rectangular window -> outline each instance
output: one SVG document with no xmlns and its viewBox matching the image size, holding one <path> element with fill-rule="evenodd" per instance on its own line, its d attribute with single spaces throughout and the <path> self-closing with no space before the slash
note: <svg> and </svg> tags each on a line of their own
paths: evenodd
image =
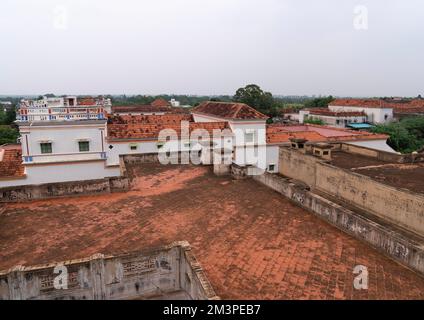
<svg viewBox="0 0 424 320">
<path fill-rule="evenodd" d="M 131 144 L 130 146 L 130 150 L 134 151 L 137 150 L 137 145 L 135 144 Z"/>
<path fill-rule="evenodd" d="M 52 153 L 52 144 L 50 143 L 40 143 L 41 151 L 42 154 L 45 154 Z"/>
<path fill-rule="evenodd" d="M 275 165 L 274 164 L 270 164 L 268 168 L 269 173 L 270 172 L 274 172 L 275 170 Z"/>
<path fill-rule="evenodd" d="M 253 143 L 254 141 L 254 133 L 252 132 L 246 132 L 245 135 L 245 143 Z"/>
<path fill-rule="evenodd" d="M 89 141 L 80 141 L 78 142 L 79 146 L 79 151 L 82 152 L 88 152 L 89 150 Z"/>
</svg>

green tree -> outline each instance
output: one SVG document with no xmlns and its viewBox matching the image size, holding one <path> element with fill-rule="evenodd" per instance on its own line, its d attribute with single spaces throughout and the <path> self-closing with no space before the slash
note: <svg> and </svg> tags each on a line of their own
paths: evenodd
<svg viewBox="0 0 424 320">
<path fill-rule="evenodd" d="M 380 133 L 389 135 L 388 144 L 394 149 L 399 152 L 405 153 L 409 153 L 418 150 L 424 146 L 424 117 L 416 117 L 414 118 L 408 118 L 404 119 L 399 122 L 395 122 L 387 124 L 377 125 L 372 131 L 375 133 Z"/>
<path fill-rule="evenodd" d="M 267 115 L 272 116 L 273 114 L 277 114 L 276 105 L 273 97 L 271 93 L 263 91 L 258 85 L 254 84 L 249 84 L 243 88 L 239 88 L 236 92 L 233 98 L 234 101 L 244 103 Z"/>
<path fill-rule="evenodd" d="M 329 95 L 331 96 L 326 97 L 322 97 L 313 99 L 306 102 L 305 105 L 306 108 L 325 108 L 329 105 L 328 104 L 335 100 L 333 96 Z"/>
<path fill-rule="evenodd" d="M 13 110 L 9 110 L 5 112 L 4 111 L 0 111 L 0 125 L 9 125 L 13 123 L 16 119 L 16 112 Z"/>
<path fill-rule="evenodd" d="M 321 125 L 325 125 L 325 123 L 322 119 L 312 118 L 306 118 L 304 121 L 304 123 L 309 124 Z"/>
<path fill-rule="evenodd" d="M 0 145 L 2 145 L 8 143 L 16 143 L 19 136 L 19 131 L 8 126 L 0 126 Z"/>
</svg>

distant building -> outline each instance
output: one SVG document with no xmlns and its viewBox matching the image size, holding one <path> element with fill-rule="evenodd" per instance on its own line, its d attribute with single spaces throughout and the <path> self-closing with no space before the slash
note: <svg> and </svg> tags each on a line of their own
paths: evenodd
<svg viewBox="0 0 424 320">
<path fill-rule="evenodd" d="M 1 109 L 4 113 L 5 112 L 9 111 L 13 109 L 13 103 L 10 101 L 0 101 L 0 111 Z"/>
<path fill-rule="evenodd" d="M 312 108 L 308 109 L 300 110 L 299 115 L 299 122 L 302 123 L 309 119 L 318 119 L 323 121 L 327 125 L 340 128 L 344 128 L 348 127 L 351 123 L 365 123 L 368 121 L 368 117 L 366 113 L 362 111 L 332 111 L 331 109 L 319 108 Z"/>
<path fill-rule="evenodd" d="M 332 111 L 362 111 L 367 114 L 368 122 L 376 124 L 385 123 L 395 120 L 398 120 L 405 117 L 418 116 L 424 116 L 424 99 L 419 98 L 413 99 L 391 98 L 387 98 L 385 99 L 338 99 L 329 104 L 328 108 Z"/>
<path fill-rule="evenodd" d="M 180 107 L 180 102 L 174 99 L 172 99 L 171 98 L 170 103 L 173 107 Z"/>
<path fill-rule="evenodd" d="M 106 114 L 111 112 L 111 100 L 102 97 L 98 98 L 78 98 L 75 96 L 67 96 L 65 97 L 44 97 L 39 100 L 22 100 L 18 108 L 17 117 L 17 122 L 48 121 L 84 120 L 106 119 Z"/>
<path fill-rule="evenodd" d="M 380 99 L 337 99 L 328 105 L 328 108 L 313 108 L 301 110 L 299 114 L 299 122 L 303 123 L 308 119 L 317 119 L 321 120 L 327 125 L 339 128 L 345 128 L 368 129 L 375 124 L 382 124 L 392 122 L 395 118 L 395 113 L 399 108 L 403 108 L 403 106 L 399 106 L 404 103 L 397 99 L 391 101 Z"/>
<path fill-rule="evenodd" d="M 370 123 L 377 124 L 387 123 L 393 120 L 393 107 L 386 105 L 382 100 L 370 99 L 337 99 L 329 104 L 328 109 L 333 112 L 360 112 L 366 115 L 367 119 L 366 121 Z"/>
</svg>

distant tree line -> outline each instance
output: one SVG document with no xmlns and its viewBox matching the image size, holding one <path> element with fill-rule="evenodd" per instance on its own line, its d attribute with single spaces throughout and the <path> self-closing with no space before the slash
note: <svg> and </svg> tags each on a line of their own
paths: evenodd
<svg viewBox="0 0 424 320">
<path fill-rule="evenodd" d="M 179 95 L 160 95 L 156 96 L 142 95 L 116 95 L 112 96 L 105 96 L 112 99 L 113 105 L 147 105 L 151 103 L 158 98 L 162 98 L 168 101 L 174 99 L 180 102 L 180 105 L 185 105 L 196 106 L 204 101 L 231 101 L 232 97 L 227 95 L 213 96 L 201 96 Z"/>
<path fill-rule="evenodd" d="M 276 117 L 280 115 L 280 111 L 284 109 L 289 109 L 295 111 L 306 107 L 310 108 L 317 107 L 327 107 L 328 103 L 334 100 L 333 96 L 315 98 L 306 96 L 274 96 L 269 92 L 262 90 L 257 84 L 250 84 L 237 90 L 233 96 L 229 95 L 200 96 L 190 95 L 159 95 L 155 96 L 147 95 L 109 95 L 105 97 L 111 98 L 114 105 L 145 105 L 149 104 L 158 98 L 162 98 L 168 101 L 172 99 L 179 101 L 181 105 L 197 106 L 204 101 L 215 101 L 230 102 L 232 101 L 245 103 L 259 111 L 271 117 Z"/>
<path fill-rule="evenodd" d="M 325 97 L 321 97 L 309 100 L 305 102 L 305 108 L 327 108 L 328 104 L 335 100 L 333 96 L 329 95 L 331 96 Z"/>
</svg>

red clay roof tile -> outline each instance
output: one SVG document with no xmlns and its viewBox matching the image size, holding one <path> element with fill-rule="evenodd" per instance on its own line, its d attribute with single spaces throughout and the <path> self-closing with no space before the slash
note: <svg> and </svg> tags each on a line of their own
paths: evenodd
<svg viewBox="0 0 424 320">
<path fill-rule="evenodd" d="M 226 119 L 245 120 L 266 120 L 268 117 L 251 107 L 246 104 L 241 103 L 227 102 L 216 102 L 208 101 L 202 103 L 191 111 L 194 113 L 203 114 Z"/>
<path fill-rule="evenodd" d="M 189 122 L 189 131 L 197 129 L 206 129 L 211 135 L 214 129 L 224 130 L 229 128 L 228 123 L 226 122 L 212 122 L 196 123 L 192 122 L 192 116 L 188 114 L 168 114 L 166 115 L 156 115 L 134 116 L 113 116 L 109 118 L 107 127 L 108 129 L 108 139 L 113 140 L 138 139 L 145 140 L 151 139 L 156 140 L 158 137 L 161 130 L 168 129 L 173 129 L 180 137 L 181 133 L 181 122 L 185 121 Z"/>
<path fill-rule="evenodd" d="M 393 108 L 394 113 L 424 113 L 424 99 L 401 100 L 391 99 L 337 99 L 328 105 L 330 106 L 344 106 L 349 107 L 376 108 Z"/>
<path fill-rule="evenodd" d="M 0 147 L 0 178 L 17 178 L 25 176 L 24 169 L 22 162 L 22 154 L 21 145 L 4 145 Z"/>
<path fill-rule="evenodd" d="M 267 143 L 273 144 L 288 143 L 291 138 L 299 138 L 314 142 L 336 142 L 372 140 L 379 140 L 388 139 L 388 136 L 383 134 L 377 134 L 366 132 L 362 132 L 325 126 L 313 125 L 298 125 L 294 126 L 274 125 L 269 125 L 267 128 Z"/>
<path fill-rule="evenodd" d="M 155 100 L 151 103 L 151 106 L 156 107 L 169 107 L 172 105 L 169 102 L 162 98 L 159 98 Z"/>
</svg>

